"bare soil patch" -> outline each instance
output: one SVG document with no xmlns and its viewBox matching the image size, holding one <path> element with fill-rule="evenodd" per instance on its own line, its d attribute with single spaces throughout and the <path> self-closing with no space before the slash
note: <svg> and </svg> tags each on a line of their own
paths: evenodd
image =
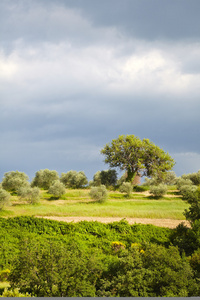
<svg viewBox="0 0 200 300">
<path fill-rule="evenodd" d="M 141 224 L 150 224 L 161 227 L 175 228 L 177 226 L 181 223 L 183 223 L 189 227 L 190 226 L 188 221 L 183 220 L 163 219 L 158 219 L 138 218 L 125 218 L 129 224 L 136 224 L 134 223 Z M 58 221 L 71 222 L 90 221 L 96 221 L 104 223 L 111 223 L 113 222 L 122 220 L 122 218 L 118 217 L 92 217 L 68 217 L 46 216 L 42 218 L 44 218 Z"/>
</svg>

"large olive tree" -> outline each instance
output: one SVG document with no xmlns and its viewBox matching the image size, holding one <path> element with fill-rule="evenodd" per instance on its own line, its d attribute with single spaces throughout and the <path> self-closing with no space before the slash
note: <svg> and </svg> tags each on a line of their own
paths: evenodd
<svg viewBox="0 0 200 300">
<path fill-rule="evenodd" d="M 35 176 L 31 184 L 33 188 L 34 186 L 45 189 L 49 189 L 49 188 L 53 183 L 54 181 L 59 179 L 59 175 L 58 175 L 57 171 L 54 170 L 44 169 L 36 172 Z"/>
<path fill-rule="evenodd" d="M 5 172 L 4 177 L 2 183 L 2 188 L 6 190 L 6 191 L 13 192 L 17 192 L 19 188 L 24 187 L 30 186 L 28 181 L 29 177 L 23 172 L 15 171 Z"/>
<path fill-rule="evenodd" d="M 163 150 L 147 139 L 142 140 L 134 135 L 120 135 L 117 139 L 113 140 L 110 144 L 106 144 L 104 148 L 100 151 L 105 157 L 105 163 L 109 164 L 111 168 L 114 167 L 118 167 L 122 170 L 125 170 L 127 174 L 127 181 L 133 181 L 135 175 L 145 176 L 150 177 L 154 176 L 163 177 L 166 171 L 168 171 L 172 169 L 175 163 L 171 156 Z"/>
<path fill-rule="evenodd" d="M 82 188 L 88 184 L 88 181 L 86 176 L 84 172 L 82 171 L 76 172 L 78 171 L 72 170 L 66 173 L 62 173 L 61 176 L 60 181 L 68 188 L 76 188 L 74 189 Z"/>
</svg>

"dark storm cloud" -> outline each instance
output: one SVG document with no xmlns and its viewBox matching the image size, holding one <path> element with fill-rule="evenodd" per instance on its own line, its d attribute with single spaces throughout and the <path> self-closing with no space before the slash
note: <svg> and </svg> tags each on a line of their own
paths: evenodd
<svg viewBox="0 0 200 300">
<path fill-rule="evenodd" d="M 56 1 L 50 0 L 54 3 L 61 3 L 66 6 L 78 9 L 90 19 L 95 25 L 104 26 L 120 27 L 129 34 L 138 38 L 145 39 L 183 39 L 183 38 L 190 39 L 199 39 L 200 35 L 199 29 L 200 25 L 199 10 L 200 12 L 200 2 L 196 0 L 187 1 L 187 0 L 139 0 L 111 0 L 107 1 L 81 0 Z M 42 2 L 46 4 L 45 0 Z"/>
<path fill-rule="evenodd" d="M 136 38 L 147 40 L 161 40 L 159 39 L 175 40 L 190 39 L 199 40 L 200 34 L 199 30 L 200 26 L 199 9 L 200 11 L 200 2 L 196 0 L 189 1 L 185 0 L 161 0 L 117 0 L 101 1 L 87 0 L 83 1 L 79 0 L 57 0 L 59 1 L 51 0 L 47 1 L 37 0 L 20 0 L 16 1 L 8 0 L 2 0 L 0 4 L 1 11 L 0 15 L 2 25 L 0 31 L 2 45 L 9 48 L 10 42 L 21 39 L 29 43 L 50 41 L 55 43 L 64 40 L 80 44 L 93 43 L 98 37 L 90 30 L 89 25 L 98 28 L 116 28 L 118 30 L 118 37 L 125 35 Z"/>
<path fill-rule="evenodd" d="M 107 168 L 99 151 L 108 142 L 122 134 L 134 134 L 142 138 L 147 138 L 170 153 L 177 161 L 176 170 L 178 175 L 184 172 L 198 171 L 200 164 L 199 120 L 200 98 L 200 34 L 199 1 L 178 1 L 165 0 L 161 1 L 123 0 L 96 1 L 92 0 L 57 0 L 16 0 L 1 0 L 0 5 L 0 69 L 0 100 L 1 104 L 0 117 L 0 134 L 2 145 L 0 156 L 2 161 L 1 168 L 1 175 L 7 171 L 18 169 L 33 176 L 36 171 L 43 168 L 55 169 L 61 173 L 71 169 L 84 170 L 90 179 L 97 170 Z"/>
</svg>

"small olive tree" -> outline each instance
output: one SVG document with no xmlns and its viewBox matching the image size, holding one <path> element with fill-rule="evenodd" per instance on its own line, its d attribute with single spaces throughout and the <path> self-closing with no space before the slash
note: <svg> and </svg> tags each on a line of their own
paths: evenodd
<svg viewBox="0 0 200 300">
<path fill-rule="evenodd" d="M 10 204 L 10 193 L 5 190 L 1 188 L 0 189 L 0 210 L 4 208 L 3 207 Z"/>
<path fill-rule="evenodd" d="M 190 199 L 193 199 L 193 197 L 198 188 L 196 187 L 198 186 L 192 185 L 181 185 L 179 189 L 181 194 L 183 198 L 181 199 L 185 200 L 190 201 Z"/>
<path fill-rule="evenodd" d="M 133 185 L 129 182 L 123 182 L 119 189 L 120 192 L 125 193 L 129 198 L 133 190 Z"/>
<path fill-rule="evenodd" d="M 186 179 L 181 177 L 178 177 L 177 182 L 176 184 L 178 189 L 180 190 L 182 186 L 186 186 L 185 185 L 189 186 L 193 185 L 192 181 L 190 179 Z"/>
<path fill-rule="evenodd" d="M 164 184 L 168 185 L 172 185 L 176 184 L 178 178 L 177 177 L 175 173 L 176 172 L 170 171 L 166 172 L 163 176 L 163 178 L 160 178 L 156 176 L 154 176 L 150 178 L 145 177 L 145 180 L 143 184 L 144 186 L 148 186 L 157 185 L 161 183 Z"/>
<path fill-rule="evenodd" d="M 61 180 L 57 180 L 55 181 L 54 181 L 52 185 L 50 187 L 48 191 L 49 194 L 51 194 L 56 197 L 60 197 L 65 194 L 65 187 L 63 183 L 61 182 L 59 181 Z"/>
<path fill-rule="evenodd" d="M 96 200 L 96 201 L 101 203 L 106 201 L 108 197 L 108 193 L 106 187 L 103 185 L 101 185 L 97 187 L 92 187 L 89 193 L 90 197 L 94 200 Z"/>
<path fill-rule="evenodd" d="M 184 174 L 181 176 L 183 179 L 187 179 L 191 180 L 194 185 L 200 185 L 200 169 L 198 172 L 194 173 Z"/>
<path fill-rule="evenodd" d="M 29 186 L 30 187 L 21 187 L 18 191 L 18 195 L 19 195 L 21 199 L 26 199 L 30 204 L 34 204 L 39 203 L 40 199 L 40 189 L 37 187 L 33 187 L 33 188 Z"/>
<path fill-rule="evenodd" d="M 149 190 L 150 194 L 151 194 L 156 197 L 161 197 L 165 195 L 167 191 L 167 185 L 163 184 L 160 184 L 156 186 L 151 186 L 150 191 Z"/>
</svg>

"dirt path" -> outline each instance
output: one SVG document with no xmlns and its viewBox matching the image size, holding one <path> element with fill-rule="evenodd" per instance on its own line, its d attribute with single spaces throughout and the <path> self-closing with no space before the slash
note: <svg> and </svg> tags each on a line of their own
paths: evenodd
<svg viewBox="0 0 200 300">
<path fill-rule="evenodd" d="M 182 222 L 187 225 L 189 226 L 189 222 L 187 221 L 182 220 L 164 219 L 157 219 L 139 218 L 126 218 L 129 224 L 133 224 L 137 223 L 144 224 L 151 224 L 157 226 L 163 227 L 174 228 L 179 224 Z M 43 218 L 60 221 L 69 222 L 91 221 L 96 221 L 104 223 L 111 223 L 113 222 L 122 220 L 122 218 L 118 217 L 109 217 L 105 218 L 99 217 L 58 217 L 50 216 L 48 217 L 43 217 Z"/>
</svg>

